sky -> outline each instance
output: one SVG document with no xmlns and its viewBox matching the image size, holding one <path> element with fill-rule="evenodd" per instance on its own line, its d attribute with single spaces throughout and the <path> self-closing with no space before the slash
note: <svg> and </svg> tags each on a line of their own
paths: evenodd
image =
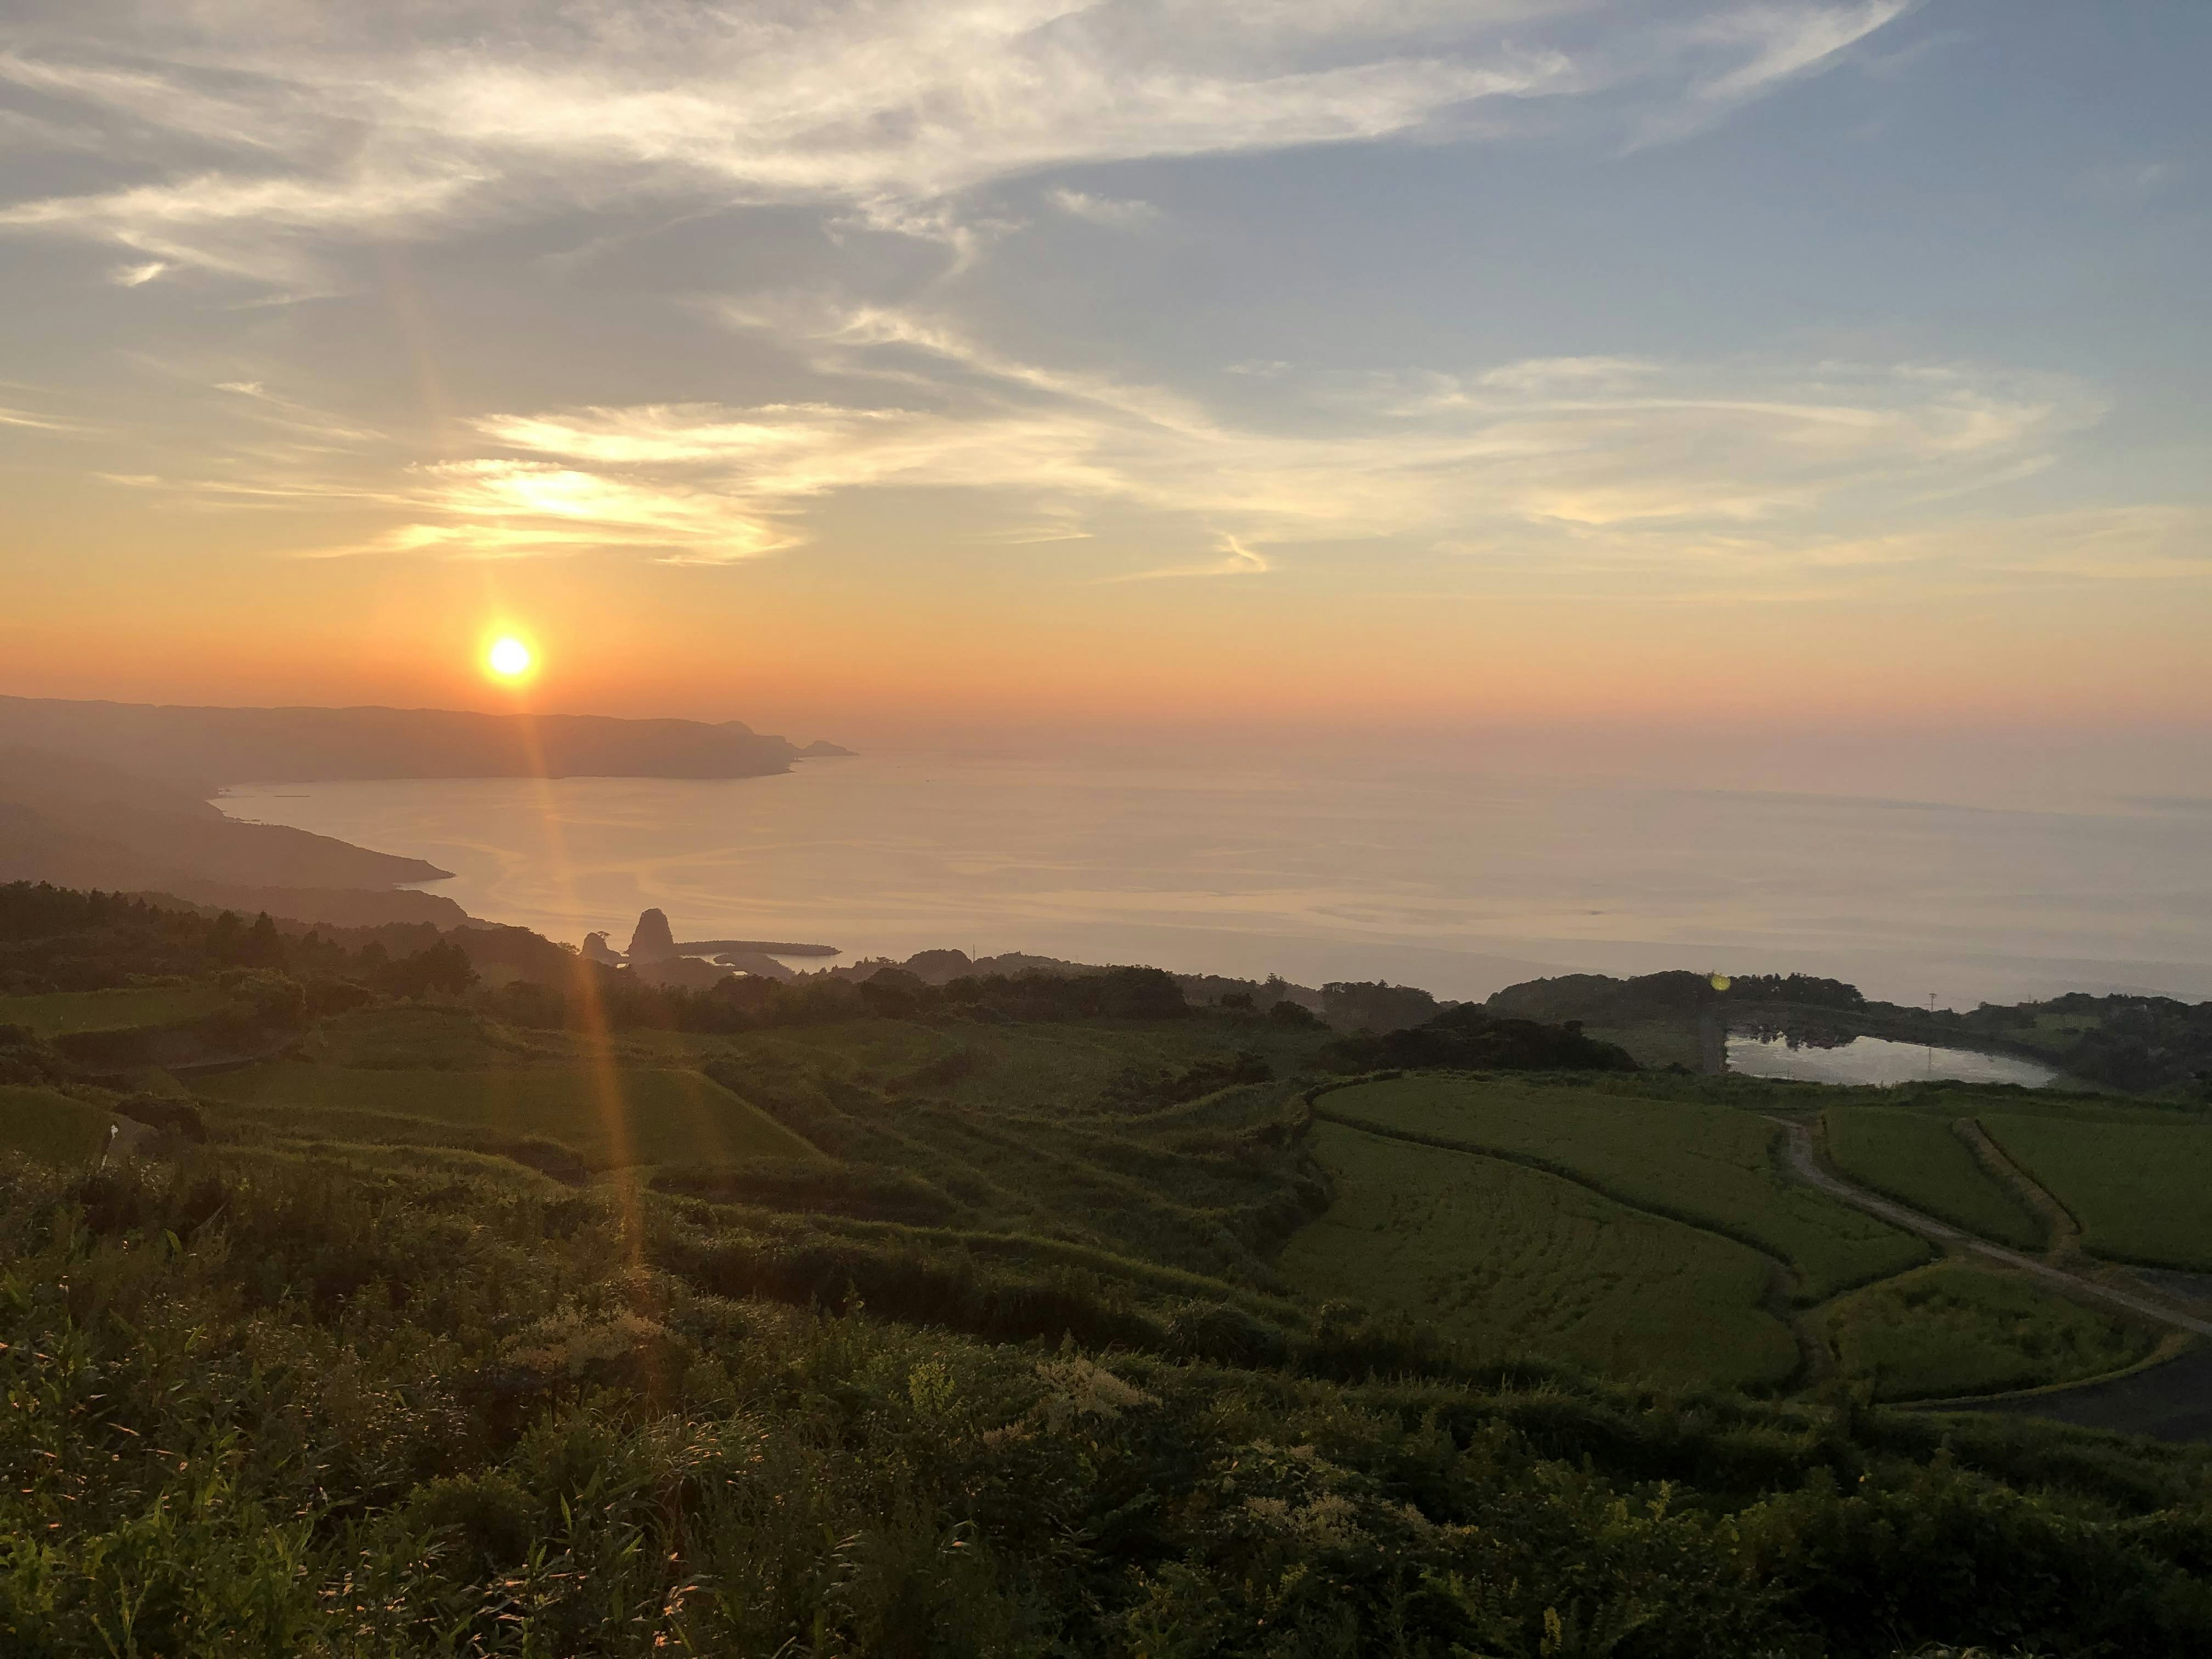
<svg viewBox="0 0 2212 1659">
<path fill-rule="evenodd" d="M 11 0 L 0 21 L 0 692 L 178 701 L 500 706 L 477 665 L 488 632 L 512 628 L 538 647 L 540 707 L 725 719 L 840 739 L 1060 724 L 1419 732 L 1478 728 L 2068 732 L 2087 746 L 2212 730 L 2212 331 L 2207 325 L 2212 9 L 2196 0 L 807 0 L 807 3 Z"/>
</svg>

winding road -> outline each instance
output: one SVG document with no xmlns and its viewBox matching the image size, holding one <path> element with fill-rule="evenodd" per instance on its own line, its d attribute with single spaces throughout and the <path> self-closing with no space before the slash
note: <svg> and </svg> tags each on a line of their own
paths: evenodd
<svg viewBox="0 0 2212 1659">
<path fill-rule="evenodd" d="M 1786 1132 L 1787 1161 L 1791 1173 L 1807 1183 L 1883 1220 L 1942 1244 L 1959 1247 L 2036 1275 L 2078 1294 L 2196 1334 L 2212 1336 L 2212 1322 L 2185 1314 L 2162 1304 L 2058 1267 L 2039 1258 L 1990 1242 L 1845 1181 L 1820 1164 L 1809 1127 L 1801 1122 L 1773 1117 Z"/>
</svg>

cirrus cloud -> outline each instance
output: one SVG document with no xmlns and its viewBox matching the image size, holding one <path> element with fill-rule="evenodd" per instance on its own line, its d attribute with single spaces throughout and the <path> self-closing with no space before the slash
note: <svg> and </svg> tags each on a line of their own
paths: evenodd
<svg viewBox="0 0 2212 1659">
<path fill-rule="evenodd" d="M 1626 91 L 1653 111 L 1709 115 L 1829 62 L 1904 10 L 1905 0 L 1700 0 L 1655 18 L 1636 5 L 1448 0 L 1376 7 L 1328 0 L 1279 0 L 1258 8 L 1206 0 L 771 0 L 739 9 L 586 3 L 555 9 L 471 0 L 429 11 L 247 0 L 217 6 L 29 0 L 0 31 L 0 94 L 35 106 L 15 112 L 26 130 L 94 131 L 117 179 L 105 187 L 40 191 L 35 168 L 1 172 L 0 228 L 100 239 L 169 264 L 304 289 L 328 281 L 329 252 L 362 238 L 446 234 L 651 196 L 693 205 L 801 203 L 862 210 L 888 228 L 943 221 L 905 208 L 1018 175 L 1140 159 L 1246 153 L 1467 129 L 1467 112 L 1522 103 Z M 1070 188 L 1054 199 L 1064 213 L 1129 223 L 1143 205 Z"/>
</svg>

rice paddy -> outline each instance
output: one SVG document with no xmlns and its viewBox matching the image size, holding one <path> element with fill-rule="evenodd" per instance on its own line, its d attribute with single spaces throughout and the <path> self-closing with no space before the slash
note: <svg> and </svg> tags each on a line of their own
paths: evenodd
<svg viewBox="0 0 2212 1659">
<path fill-rule="evenodd" d="M 25 1026 L 42 1039 L 170 1024 L 218 1012 L 231 1000 L 224 991 L 214 985 L 195 984 L 0 997 L 0 1025 Z"/>
<path fill-rule="evenodd" d="M 1608 1375 L 1775 1386 L 1788 1377 L 1798 1362 L 1791 1333 L 1760 1305 L 1771 1264 L 1744 1245 L 1618 1204 L 1564 1178 L 1511 1164 L 1413 1144 L 1322 1122 L 1309 1144 L 1338 1182 L 1335 1200 L 1322 1218 L 1296 1235 L 1276 1264 L 1291 1285 L 1313 1301 L 1340 1299 L 1426 1321 L 1480 1352 L 1497 1355 L 1516 1352 L 1572 1360 Z"/>
<path fill-rule="evenodd" d="M 1322 1097 L 1318 1109 L 1326 1116 L 1528 1162 L 1580 1178 L 1619 1201 L 1727 1235 L 1788 1261 L 1802 1277 L 1801 1300 L 1815 1301 L 1916 1265 L 1929 1255 L 1923 1242 L 1824 1194 L 1790 1182 L 1774 1168 L 1770 1151 L 1777 1127 L 1762 1117 L 1724 1107 L 1502 1079 L 1417 1074 L 1338 1090 Z"/>
<path fill-rule="evenodd" d="M 44 1163 L 58 1164 L 88 1164 L 98 1157 L 106 1141 L 112 1118 L 108 1114 L 44 1088 L 0 1085 L 0 1150 L 20 1152 Z"/>
<path fill-rule="evenodd" d="M 2010 1114 L 1982 1115 L 1982 1127 L 2003 1150 L 2069 1210 L 2082 1228 L 2082 1244 L 2091 1253 L 2116 1260 L 2196 1271 L 2212 1271 L 2212 1207 L 2205 1199 L 2212 1188 L 2212 1127 L 2191 1122 L 2129 1121 Z"/>
<path fill-rule="evenodd" d="M 2148 1357 L 2156 1344 L 2153 1334 L 2124 1319 L 2066 1300 L 2022 1277 L 1948 1260 L 1850 1294 L 1816 1316 L 1844 1376 L 1870 1382 L 1876 1400 L 1891 1401 L 1956 1397 L 2039 1387 L 2106 1375 Z"/>
<path fill-rule="evenodd" d="M 195 1088 L 209 1106 L 210 1126 L 233 1127 L 254 1138 L 483 1147 L 536 1141 L 565 1148 L 592 1172 L 638 1165 L 728 1164 L 761 1158 L 811 1158 L 813 1148 L 729 1090 L 694 1071 L 676 1068 L 527 1066 L 471 1071 L 350 1068 L 280 1061 L 199 1079 Z"/>
<path fill-rule="evenodd" d="M 1869 1108 L 1830 1109 L 1824 1115 L 1827 1153 L 1838 1170 L 1861 1184 L 1982 1237 L 2030 1251 L 2045 1248 L 2048 1229 L 1982 1166 L 1970 1148 L 1945 1119 L 1926 1114 Z"/>
</svg>

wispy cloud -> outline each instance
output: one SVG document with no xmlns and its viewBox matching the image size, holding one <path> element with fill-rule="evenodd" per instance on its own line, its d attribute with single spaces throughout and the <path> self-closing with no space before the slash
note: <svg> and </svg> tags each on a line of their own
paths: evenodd
<svg viewBox="0 0 2212 1659">
<path fill-rule="evenodd" d="M 340 550 L 514 554 L 605 546 L 692 562 L 754 558 L 805 542 L 817 505 L 857 491 L 965 491 L 981 537 L 1003 542 L 1078 540 L 1134 513 L 1194 555 L 1140 573 L 1146 576 L 1256 574 L 1297 544 L 1383 542 L 1508 550 L 1514 558 L 1583 569 L 1606 563 L 1825 557 L 1838 522 L 1875 521 L 2031 471 L 2101 406 L 2071 382 L 2011 379 L 1942 365 L 1695 364 L 1603 358 L 1529 360 L 1474 373 L 1295 385 L 1290 427 L 1230 419 L 1164 388 L 1006 357 L 934 317 L 877 307 L 773 319 L 779 338 L 810 341 L 823 377 L 878 377 L 891 398 L 875 404 L 823 400 L 738 407 L 697 403 L 595 406 L 485 415 L 469 422 L 477 450 L 415 467 L 387 501 L 407 522 Z"/>
<path fill-rule="evenodd" d="M 1063 187 L 1048 191 L 1048 199 L 1061 211 L 1070 216 L 1115 228 L 1133 228 L 1153 222 L 1160 216 L 1158 208 L 1142 200 L 1113 198 Z"/>
<path fill-rule="evenodd" d="M 1709 112 L 1815 67 L 1901 11 L 1904 0 L 1735 6 L 1709 0 L 1662 27 L 1626 4 L 1443 3 L 1355 7 L 1339 0 L 1279 0 L 1260 8 L 1198 2 L 1161 9 L 1133 0 L 769 0 L 747 8 L 526 7 L 485 0 L 398 15 L 374 6 L 304 12 L 277 0 L 147 9 L 35 0 L 17 8 L 0 82 L 101 131 L 108 154 L 137 176 L 115 186 L 53 196 L 16 189 L 0 228 L 102 239 L 157 260 L 284 286 L 311 287 L 329 248 L 365 238 L 429 235 L 653 196 L 675 204 L 813 204 L 975 252 L 964 216 L 931 206 L 989 181 L 1073 166 L 1371 140 L 1459 122 L 1468 109 L 1632 87 L 1652 104 Z M 1063 213 L 1125 227 L 1146 216 L 1145 204 L 1063 187 L 1050 198 Z"/>
<path fill-rule="evenodd" d="M 1269 560 L 1261 553 L 1244 544 L 1235 536 L 1224 535 L 1220 538 L 1224 556 L 1212 562 L 1145 570 L 1116 580 L 1131 580 L 1264 574 L 1273 568 Z"/>
<path fill-rule="evenodd" d="M 1642 142 L 1660 143 L 1686 136 L 1790 81 L 1832 68 L 1851 49 L 1917 6 L 1919 0 L 1857 0 L 1857 3 L 1823 3 L 1819 0 L 1765 0 L 1717 13 L 1691 23 L 1683 32 L 1691 60 L 1708 52 L 1711 58 L 1681 99 L 1651 109 L 1643 122 Z"/>
</svg>

